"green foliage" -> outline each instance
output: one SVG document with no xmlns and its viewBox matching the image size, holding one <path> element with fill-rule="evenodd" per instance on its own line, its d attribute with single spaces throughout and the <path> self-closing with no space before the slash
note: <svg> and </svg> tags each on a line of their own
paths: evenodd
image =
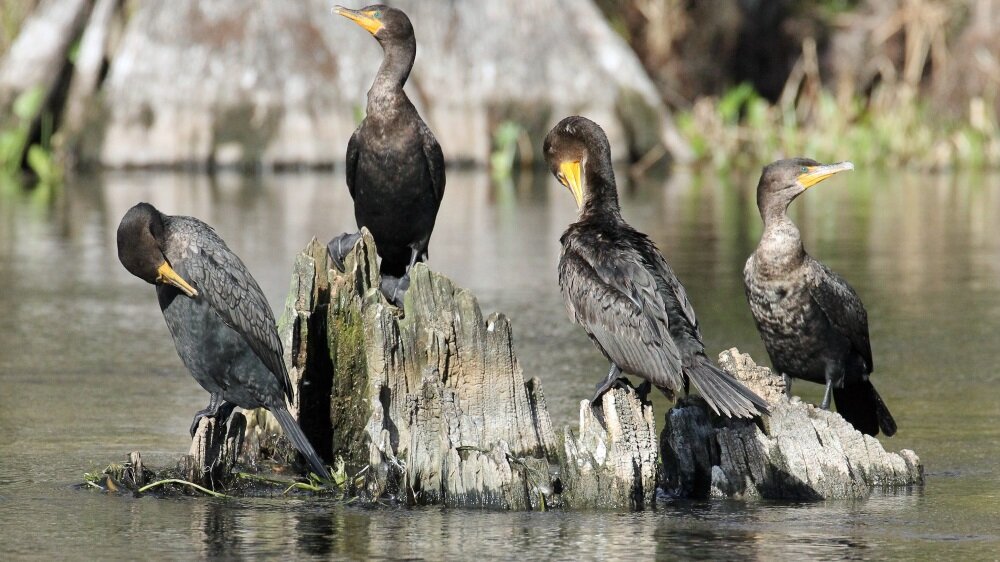
<svg viewBox="0 0 1000 562">
<path fill-rule="evenodd" d="M 510 177 L 514 166 L 518 148 L 518 140 L 524 132 L 524 127 L 510 120 L 502 122 L 493 132 L 493 150 L 490 157 L 491 173 L 495 181 Z"/>
<path fill-rule="evenodd" d="M 772 105 L 762 98 L 749 85 L 743 84 L 734 88 L 718 99 L 704 98 L 697 101 L 691 109 L 675 116 L 678 128 L 690 144 L 697 160 L 721 168 L 733 166 L 754 166 L 780 158 L 802 155 L 825 161 L 850 160 L 860 165 L 905 166 L 927 169 L 1000 166 L 1000 126 L 984 100 L 973 100 L 967 120 L 946 120 L 935 114 L 917 98 L 896 92 L 887 97 L 893 101 L 874 108 L 870 101 L 859 98 L 839 102 L 831 93 L 821 90 L 813 96 L 801 96 L 794 104 Z"/>
<path fill-rule="evenodd" d="M 20 94 L 11 106 L 11 116 L 0 131 L 0 173 L 9 176 L 16 176 L 21 168 L 22 162 L 26 162 L 28 166 L 37 177 L 40 184 L 53 185 L 61 183 L 63 175 L 61 166 L 54 156 L 51 143 L 53 126 L 51 114 L 43 113 L 44 91 L 41 87 L 35 87 Z M 30 138 L 32 124 L 36 118 L 40 118 L 40 138 L 38 143 L 30 144 Z"/>
</svg>

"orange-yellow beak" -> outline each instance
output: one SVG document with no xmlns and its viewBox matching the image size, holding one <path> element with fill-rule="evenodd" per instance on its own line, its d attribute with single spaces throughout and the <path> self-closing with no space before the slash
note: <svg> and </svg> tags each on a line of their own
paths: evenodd
<svg viewBox="0 0 1000 562">
<path fill-rule="evenodd" d="M 349 9 L 338 5 L 334 7 L 334 13 L 348 18 L 374 35 L 384 26 L 381 20 L 381 12 L 375 11 L 364 12 L 362 11 Z"/>
<path fill-rule="evenodd" d="M 854 169 L 853 163 L 846 161 L 833 164 L 808 167 L 804 173 L 800 174 L 797 178 L 800 184 L 807 189 L 832 176 L 840 172 Z"/>
<path fill-rule="evenodd" d="M 185 293 L 189 297 L 197 297 L 198 291 L 190 285 L 165 261 L 157 268 L 157 283 L 163 283 L 173 285 Z"/>
<path fill-rule="evenodd" d="M 582 207 L 583 197 L 583 192 L 581 174 L 581 163 L 578 161 L 566 161 L 559 164 L 561 176 L 558 178 L 563 185 L 567 187 L 574 197 L 577 204 L 578 208 Z"/>
</svg>

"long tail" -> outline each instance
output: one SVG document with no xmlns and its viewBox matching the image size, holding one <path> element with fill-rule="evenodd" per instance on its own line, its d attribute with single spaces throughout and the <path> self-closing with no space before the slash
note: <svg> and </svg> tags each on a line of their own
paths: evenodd
<svg viewBox="0 0 1000 562">
<path fill-rule="evenodd" d="M 730 417 L 751 418 L 758 415 L 769 414 L 768 403 L 737 380 L 729 373 L 712 364 L 707 357 L 698 356 L 693 366 L 685 367 L 684 373 L 713 410 L 718 414 Z"/>
<path fill-rule="evenodd" d="M 330 480 L 331 477 L 324 464 L 301 429 L 296 421 L 284 406 L 280 406 L 268 408 L 278 421 L 286 435 L 296 448 L 305 458 L 314 472 L 326 480 Z"/>
<path fill-rule="evenodd" d="M 887 437 L 895 434 L 897 430 L 896 423 L 885 404 L 870 381 L 865 380 L 861 382 L 833 389 L 833 395 L 838 413 L 858 430 L 866 434 L 874 436 L 878 434 L 880 429 Z"/>
</svg>

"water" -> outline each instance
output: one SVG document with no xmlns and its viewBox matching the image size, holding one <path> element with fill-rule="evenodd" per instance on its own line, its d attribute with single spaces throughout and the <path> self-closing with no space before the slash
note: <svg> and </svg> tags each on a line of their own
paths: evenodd
<svg viewBox="0 0 1000 562">
<path fill-rule="evenodd" d="M 5 185 L 0 191 L 0 550 L 5 556 L 83 559 L 293 555 L 302 557 L 439 559 L 545 557 L 564 559 L 608 557 L 772 558 L 997 558 L 1000 545 L 1000 472 L 997 468 L 1000 410 L 994 350 L 1000 327 L 1000 175 L 925 176 L 896 171 L 861 171 L 833 179 L 810 191 L 792 206 L 810 252 L 849 279 L 868 306 L 876 367 L 875 383 L 897 418 L 900 434 L 884 441 L 891 449 L 914 448 L 927 466 L 925 489 L 866 500 L 810 503 L 670 502 L 646 513 L 497 513 L 463 510 L 344 507 L 320 500 L 261 499 L 243 500 L 125 498 L 71 489 L 84 474 L 139 449 L 150 466 L 168 464 L 187 450 L 189 419 L 208 399 L 177 359 L 151 288 L 125 272 L 114 254 L 115 228 L 124 211 L 137 201 L 148 200 L 167 213 L 193 214 L 212 224 L 253 271 L 275 309 L 283 304 L 294 254 L 314 235 L 323 241 L 354 225 L 341 170 L 330 174 L 243 177 L 124 173 L 77 179 L 58 192 Z M 512 316 L 519 358 L 527 376 L 540 376 L 555 425 L 575 424 L 578 402 L 604 373 L 605 363 L 580 330 L 568 323 L 554 280 L 559 236 L 576 212 L 570 195 L 547 175 L 494 186 L 482 172 L 453 170 L 431 248 L 431 265 L 478 294 L 485 311 L 500 310 Z M 755 171 L 748 174 L 679 176 L 622 184 L 624 216 L 658 242 L 689 291 L 711 353 L 734 345 L 767 362 L 743 297 L 741 270 L 761 231 L 754 204 Z M 795 392 L 818 402 L 820 386 L 798 382 Z"/>
</svg>

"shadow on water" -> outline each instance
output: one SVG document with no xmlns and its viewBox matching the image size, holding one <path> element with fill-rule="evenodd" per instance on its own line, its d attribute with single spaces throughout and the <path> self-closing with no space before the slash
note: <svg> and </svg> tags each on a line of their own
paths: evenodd
<svg viewBox="0 0 1000 562">
<path fill-rule="evenodd" d="M 0 190 L 0 420 L 0 524 L 4 551 L 14 556 L 114 558 L 142 555 L 218 557 L 289 556 L 347 558 L 514 558 L 524 552 L 556 559 L 621 556 L 669 558 L 862 558 L 996 555 L 999 478 L 995 461 L 1000 411 L 993 350 L 1000 327 L 1000 176 L 926 176 L 863 170 L 811 190 L 791 207 L 809 251 L 850 280 L 869 308 L 878 388 L 898 419 L 900 432 L 888 446 L 917 450 L 929 469 L 923 493 L 876 497 L 860 502 L 666 502 L 648 513 L 493 513 L 434 509 L 369 509 L 289 499 L 243 501 L 131 499 L 68 491 L 83 473 L 138 448 L 151 465 L 169 463 L 188 448 L 187 425 L 206 398 L 178 361 L 151 289 L 121 268 L 114 251 L 115 229 L 124 211 L 142 199 L 171 214 L 191 214 L 209 222 L 245 261 L 276 309 L 283 303 L 294 256 L 313 235 L 323 241 L 354 226 L 351 202 L 338 173 L 262 176 L 115 173 L 79 178 L 54 193 L 7 186 Z M 485 310 L 500 310 L 511 316 L 519 357 L 526 376 L 540 376 L 555 425 L 575 423 L 579 403 L 606 369 L 602 356 L 567 318 L 555 283 L 560 233 L 576 216 L 571 196 L 547 175 L 525 176 L 494 186 L 482 172 L 453 170 L 430 249 L 431 265 L 477 293 Z M 757 171 L 747 174 L 681 174 L 629 183 L 622 173 L 624 217 L 659 244 L 689 291 L 710 353 L 735 345 L 767 363 L 743 297 L 742 266 L 761 234 L 754 193 Z M 821 387 L 800 382 L 795 393 L 817 402 Z M 667 405 L 658 397 L 654 406 L 661 419 Z"/>
</svg>

